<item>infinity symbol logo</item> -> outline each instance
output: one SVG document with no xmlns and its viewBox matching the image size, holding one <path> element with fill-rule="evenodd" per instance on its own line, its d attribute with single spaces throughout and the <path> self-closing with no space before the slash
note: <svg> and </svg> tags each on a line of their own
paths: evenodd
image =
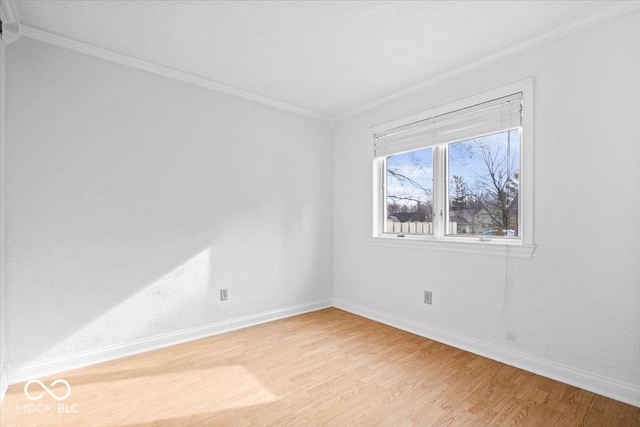
<svg viewBox="0 0 640 427">
<path fill-rule="evenodd" d="M 44 393 L 41 393 L 36 396 L 31 396 L 29 393 L 28 388 L 30 384 L 35 383 L 39 384 L 45 392 L 47 392 L 50 396 L 59 401 L 67 399 L 71 393 L 71 387 L 67 381 L 60 379 L 51 382 L 51 388 L 57 384 L 61 383 L 67 386 L 67 390 L 63 397 L 58 397 L 55 393 L 39 380 L 32 380 L 26 383 L 24 388 L 24 392 L 26 397 L 31 400 L 40 400 L 44 395 Z"/>
</svg>

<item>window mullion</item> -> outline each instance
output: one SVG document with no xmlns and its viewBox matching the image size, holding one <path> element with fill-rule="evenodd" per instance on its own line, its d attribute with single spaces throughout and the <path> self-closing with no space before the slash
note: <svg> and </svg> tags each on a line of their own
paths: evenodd
<svg viewBox="0 0 640 427">
<path fill-rule="evenodd" d="M 381 215 L 379 218 L 380 223 L 379 230 L 381 234 L 385 234 L 386 222 L 388 217 L 387 204 L 387 175 L 386 171 L 387 165 L 387 158 L 382 158 L 378 160 L 380 165 L 379 169 L 379 180 L 381 184 L 381 194 L 382 196 L 379 201 L 381 209 Z"/>
<path fill-rule="evenodd" d="M 386 166 L 386 160 L 383 158 L 375 158 L 374 163 L 374 169 L 373 167 L 374 174 L 373 178 L 374 182 L 374 189 L 373 200 L 374 208 L 373 229 L 374 235 L 382 235 L 385 231 L 385 225 L 387 212 L 386 211 L 386 176 L 385 172 Z"/>
<path fill-rule="evenodd" d="M 434 236 L 437 240 L 443 238 L 445 234 L 446 218 L 447 212 L 445 200 L 446 200 L 446 145 L 438 145 L 433 147 L 434 170 L 433 177 L 434 228 Z"/>
</svg>

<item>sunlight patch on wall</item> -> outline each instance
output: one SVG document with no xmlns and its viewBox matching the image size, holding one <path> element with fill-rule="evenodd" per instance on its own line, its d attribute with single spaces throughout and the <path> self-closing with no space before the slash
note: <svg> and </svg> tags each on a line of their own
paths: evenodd
<svg viewBox="0 0 640 427">
<path fill-rule="evenodd" d="M 45 359 L 61 354 L 68 354 L 82 349 L 69 347 L 83 345 L 90 348 L 96 348 L 115 343 L 122 343 L 160 333 L 169 329 L 182 329 L 192 325 L 183 325 L 181 313 L 193 312 L 194 306 L 206 299 L 210 281 L 210 249 L 207 248 L 142 289 L 138 292 L 82 327 L 77 331 L 47 350 L 41 357 Z"/>
</svg>

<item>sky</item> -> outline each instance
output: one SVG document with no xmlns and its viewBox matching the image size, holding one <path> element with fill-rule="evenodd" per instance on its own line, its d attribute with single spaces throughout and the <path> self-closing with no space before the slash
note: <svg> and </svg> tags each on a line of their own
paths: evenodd
<svg viewBox="0 0 640 427">
<path fill-rule="evenodd" d="M 511 130 L 466 141 L 449 144 L 449 168 L 448 173 L 450 186 L 454 175 L 463 177 L 468 186 L 472 188 L 476 185 L 478 175 L 486 174 L 487 169 L 478 148 L 474 141 L 480 141 L 502 160 L 505 166 L 508 154 L 511 175 L 518 170 L 519 147 L 518 138 L 518 129 Z M 410 152 L 394 155 L 387 158 L 387 194 L 425 200 L 427 196 L 420 187 L 433 191 L 433 155 L 431 147 Z M 389 172 L 391 170 L 415 181 L 415 185 L 395 179 Z M 405 202 L 414 206 L 416 202 Z M 403 204 L 402 200 L 397 202 Z"/>
</svg>

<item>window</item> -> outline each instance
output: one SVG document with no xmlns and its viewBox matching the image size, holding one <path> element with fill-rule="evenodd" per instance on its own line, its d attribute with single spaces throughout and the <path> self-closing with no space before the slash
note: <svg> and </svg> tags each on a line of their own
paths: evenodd
<svg viewBox="0 0 640 427">
<path fill-rule="evenodd" d="M 449 222 L 446 234 L 452 236 L 479 236 L 483 238 L 519 238 L 518 220 L 519 160 L 519 127 L 489 135 L 447 144 L 447 207 Z"/>
<path fill-rule="evenodd" d="M 372 129 L 374 153 L 374 236 L 399 240 L 469 243 L 491 245 L 531 245 L 531 141 L 529 125 L 531 103 L 531 80 Z"/>
<path fill-rule="evenodd" d="M 384 232 L 402 234 L 433 234 L 433 151 L 430 147 L 393 155 L 385 157 L 385 167 L 386 181 L 384 186 L 386 202 L 383 206 L 386 210 L 385 217 Z"/>
</svg>

